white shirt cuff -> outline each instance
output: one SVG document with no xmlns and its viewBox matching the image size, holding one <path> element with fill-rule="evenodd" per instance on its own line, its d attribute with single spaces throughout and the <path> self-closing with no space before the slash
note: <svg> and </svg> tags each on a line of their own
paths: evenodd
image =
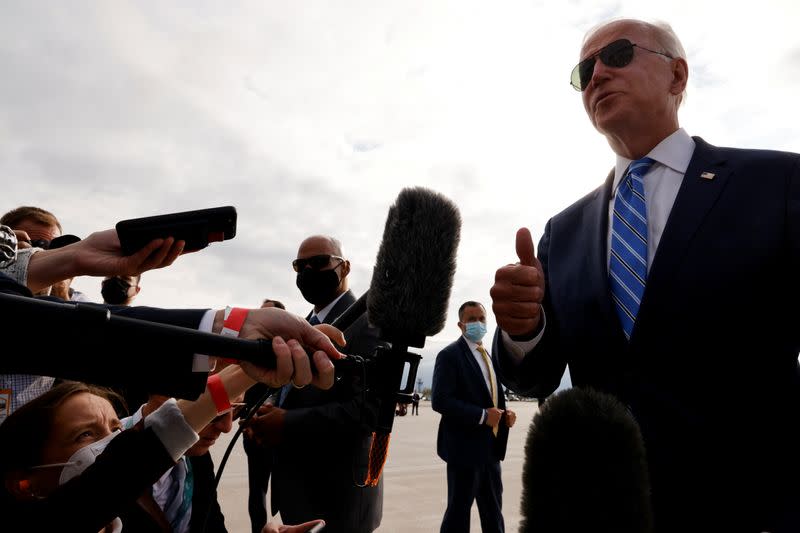
<svg viewBox="0 0 800 533">
<path fill-rule="evenodd" d="M 533 339 L 526 341 L 514 341 L 507 332 L 501 330 L 501 336 L 503 344 L 511 359 L 516 364 L 520 364 L 527 353 L 534 349 L 536 345 L 540 342 L 546 327 L 546 316 L 542 308 L 542 318 L 543 322 L 541 330 Z"/>
<path fill-rule="evenodd" d="M 158 437 L 173 460 L 177 462 L 186 451 L 199 440 L 199 436 L 186 421 L 174 398 L 170 398 L 156 410 L 144 419 L 145 428 L 151 427 Z"/>
<path fill-rule="evenodd" d="M 486 411 L 484 408 L 481 413 L 480 422 L 479 420 L 479 425 L 482 425 L 484 422 L 486 415 Z"/>
<path fill-rule="evenodd" d="M 192 370 L 194 372 L 201 372 L 208 373 L 212 368 L 208 355 L 198 354 L 194 354 Z M 212 331 L 216 310 L 210 309 L 205 312 L 198 327 L 198 331 L 210 333 Z"/>
</svg>

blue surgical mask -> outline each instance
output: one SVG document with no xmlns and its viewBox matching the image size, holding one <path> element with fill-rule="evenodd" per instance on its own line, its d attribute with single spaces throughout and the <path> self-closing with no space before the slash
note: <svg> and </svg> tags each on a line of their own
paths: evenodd
<svg viewBox="0 0 800 533">
<path fill-rule="evenodd" d="M 473 321 L 475 322 L 470 322 L 465 325 L 465 337 L 473 342 L 480 342 L 485 335 L 487 331 L 486 326 L 483 322 L 477 321 Z"/>
</svg>

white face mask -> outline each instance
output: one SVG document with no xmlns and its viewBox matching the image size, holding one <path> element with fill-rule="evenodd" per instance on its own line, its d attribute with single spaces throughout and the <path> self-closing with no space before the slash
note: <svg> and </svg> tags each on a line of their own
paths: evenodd
<svg viewBox="0 0 800 533">
<path fill-rule="evenodd" d="M 90 465 L 94 463 L 97 456 L 103 452 L 111 440 L 121 433 L 119 429 L 105 437 L 76 451 L 67 462 L 33 466 L 32 469 L 37 469 L 59 467 L 63 467 L 59 480 L 59 485 L 63 485 L 73 478 L 79 475 Z"/>
</svg>

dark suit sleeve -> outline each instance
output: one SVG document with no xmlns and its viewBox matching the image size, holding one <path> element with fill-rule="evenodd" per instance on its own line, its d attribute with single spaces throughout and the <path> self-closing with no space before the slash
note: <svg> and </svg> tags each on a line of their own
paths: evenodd
<svg viewBox="0 0 800 533">
<path fill-rule="evenodd" d="M 432 407 L 434 411 L 438 412 L 451 421 L 457 422 L 466 426 L 475 426 L 479 425 L 483 411 L 482 407 L 462 400 L 457 396 L 458 378 L 462 373 L 457 360 L 459 348 L 457 345 L 450 345 L 439 353 L 436 360 L 433 376 L 432 393 Z"/>
<path fill-rule="evenodd" d="M 73 304 L 54 299 L 42 299 L 25 296 L 12 285 L 0 279 L 0 323 L 17 337 L 32 340 L 24 345 L 24 353 L 6 354 L 0 358 L 0 372 L 51 376 L 117 387 L 142 386 L 147 384 L 151 392 L 182 398 L 194 399 L 203 392 L 207 376 L 204 372 L 192 372 L 194 354 L 178 345 L 167 345 L 156 342 L 150 344 L 139 335 L 134 339 L 108 331 L 107 313 L 152 322 L 164 323 L 194 329 L 198 327 L 205 310 L 170 310 L 140 307 L 136 308 L 109 307 L 96 304 Z"/>
</svg>

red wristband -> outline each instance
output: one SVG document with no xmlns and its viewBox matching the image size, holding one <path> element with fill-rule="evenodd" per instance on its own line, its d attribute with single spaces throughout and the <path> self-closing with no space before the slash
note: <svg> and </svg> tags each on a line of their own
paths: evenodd
<svg viewBox="0 0 800 533">
<path fill-rule="evenodd" d="M 220 333 L 223 335 L 238 337 L 241 329 L 249 311 L 249 309 L 241 308 L 235 308 L 227 307 L 225 311 L 223 327 Z"/>
<path fill-rule="evenodd" d="M 219 334 L 234 337 L 238 337 L 241 329 L 250 309 L 226 307 L 224 314 L 224 318 L 223 327 Z M 234 359 L 225 358 L 221 358 L 222 361 L 231 364 L 235 364 L 239 362 Z"/>
<path fill-rule="evenodd" d="M 218 374 L 213 374 L 208 377 L 207 384 L 207 388 L 216 407 L 217 413 L 220 414 L 224 413 L 231 409 L 231 404 L 227 393 L 220 377 Z"/>
</svg>

